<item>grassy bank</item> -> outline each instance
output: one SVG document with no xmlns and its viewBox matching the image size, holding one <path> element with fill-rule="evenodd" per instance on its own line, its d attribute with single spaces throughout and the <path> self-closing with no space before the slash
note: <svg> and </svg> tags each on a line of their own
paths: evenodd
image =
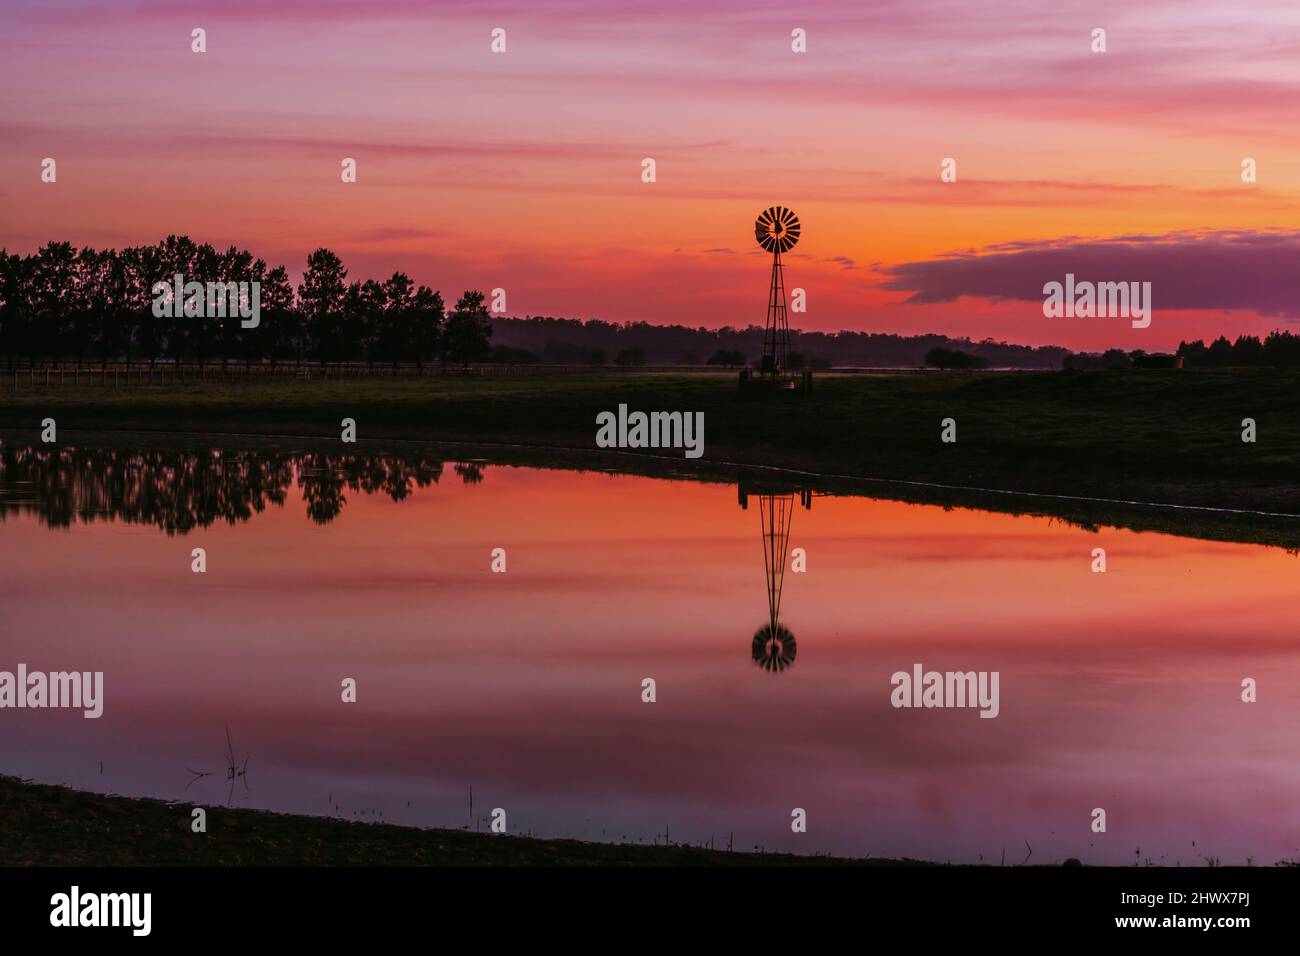
<svg viewBox="0 0 1300 956">
<path fill-rule="evenodd" d="M 705 453 L 701 465 L 722 460 L 847 475 L 1027 491 L 1293 513 L 1300 512 L 1300 371 L 1236 369 L 1116 371 L 1080 373 L 948 373 L 818 377 L 812 397 L 738 402 L 733 378 L 715 375 L 614 373 L 486 379 L 453 375 L 412 380 L 300 381 L 121 389 L 75 388 L 0 393 L 0 425 L 37 439 L 40 419 L 53 416 L 64 434 L 84 429 L 137 429 L 311 435 L 337 439 L 341 418 L 352 417 L 364 438 L 522 443 L 533 446 L 595 449 L 595 415 L 625 402 L 631 409 L 701 411 L 705 414 Z M 940 442 L 940 421 L 951 416 L 957 421 L 957 443 Z M 1248 417 L 1258 422 L 1258 442 L 1242 443 L 1241 420 Z"/>
<path fill-rule="evenodd" d="M 633 866 L 925 865 L 913 861 L 855 860 L 818 856 L 715 851 L 685 846 L 650 846 L 539 839 L 443 829 L 427 829 L 208 806 L 206 834 L 191 833 L 192 804 L 102 795 L 27 782 L 0 775 L 0 866 L 126 865 L 217 866 Z"/>
</svg>

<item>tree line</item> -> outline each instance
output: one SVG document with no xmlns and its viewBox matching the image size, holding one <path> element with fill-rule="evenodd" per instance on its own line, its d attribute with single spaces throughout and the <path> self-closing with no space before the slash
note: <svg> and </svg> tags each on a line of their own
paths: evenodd
<svg viewBox="0 0 1300 956">
<path fill-rule="evenodd" d="M 755 364 L 763 352 L 763 326 L 706 328 L 671 324 L 653 324 L 643 321 L 619 323 L 597 319 L 583 320 L 537 315 L 521 317 L 494 317 L 494 337 L 501 360 L 561 364 L 691 365 L 704 364 L 727 366 Z M 1054 346 L 1032 347 L 985 339 L 979 341 L 936 334 L 902 335 L 891 333 L 851 331 L 824 332 L 791 330 L 792 367 L 920 367 L 926 364 L 927 353 L 936 348 L 964 351 L 993 367 L 1059 369 L 1068 349 Z M 761 316 L 763 303 L 756 305 Z"/>
<path fill-rule="evenodd" d="M 441 294 L 397 271 L 384 280 L 348 280 L 348 271 L 336 254 L 322 247 L 311 253 L 295 290 L 284 265 L 269 267 L 266 261 L 234 245 L 223 251 L 173 234 L 157 244 L 116 249 L 77 248 L 67 242 L 50 242 L 26 257 L 0 249 L 0 348 L 12 368 L 17 358 L 76 363 L 117 360 L 288 362 L 455 363 L 467 364 L 487 357 L 492 327 L 483 292 L 467 290 L 448 312 Z M 238 319 L 181 315 L 154 315 L 155 284 L 171 282 L 176 274 L 196 283 L 259 282 L 261 321 L 247 329 Z"/>
<path fill-rule="evenodd" d="M 1175 353 L 1148 353 L 1143 350 L 1126 351 L 1116 348 L 1100 353 L 1080 353 L 1067 355 L 1062 366 L 1068 370 L 1122 369 L 1129 368 L 1170 368 L 1180 363 L 1185 368 L 1228 367 L 1259 367 L 1292 368 L 1300 367 L 1300 337 L 1288 331 L 1275 330 L 1264 337 L 1241 335 L 1234 342 L 1221 335 L 1208 345 L 1203 340 L 1181 341 Z"/>
<path fill-rule="evenodd" d="M 1256 336 L 1243 335 L 1231 342 L 1224 336 L 1220 336 L 1207 345 L 1201 340 L 1190 342 L 1181 342 L 1175 354 L 1183 358 L 1185 367 L 1246 366 L 1300 367 L 1300 337 L 1288 331 L 1274 330 L 1262 339 Z"/>
<path fill-rule="evenodd" d="M 1281 330 L 1260 337 L 1243 335 L 1232 341 L 1222 336 L 1208 344 L 1201 341 L 1182 342 L 1173 354 L 1116 349 L 1096 353 L 1076 352 L 1060 346 L 1025 346 L 986 338 L 979 341 L 936 334 L 905 335 L 859 331 L 818 332 L 791 330 L 791 367 L 897 367 L 1057 369 L 1142 368 L 1172 367 L 1182 357 L 1184 367 L 1241 366 L 1300 367 L 1300 336 Z M 597 319 L 581 320 L 547 316 L 505 317 L 494 317 L 494 359 L 519 363 L 649 365 L 707 365 L 738 367 L 755 363 L 762 352 L 764 330 L 761 326 L 708 328 L 635 322 L 617 323 Z"/>
</svg>

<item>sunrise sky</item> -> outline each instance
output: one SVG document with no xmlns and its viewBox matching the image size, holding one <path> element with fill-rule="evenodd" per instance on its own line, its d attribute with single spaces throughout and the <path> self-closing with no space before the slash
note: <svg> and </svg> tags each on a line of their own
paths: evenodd
<svg viewBox="0 0 1300 956">
<path fill-rule="evenodd" d="M 809 312 L 790 316 L 796 328 L 957 334 L 1081 348 L 1170 348 L 1182 338 L 1265 333 L 1300 318 L 1300 9 L 1295 3 L 923 0 L 872 3 L 592 0 L 377 0 L 373 2 L 4 0 L 0 30 L 0 246 L 27 253 L 50 239 L 119 247 L 181 232 L 217 245 L 240 244 L 296 275 L 309 251 L 323 244 L 340 253 L 355 279 L 401 269 L 453 297 L 465 288 L 506 288 L 509 313 L 714 325 L 762 323 L 767 299 L 767 256 L 753 244 L 754 214 L 773 203 L 791 206 L 804 223 L 801 243 L 787 258 L 787 286 L 807 289 Z M 1099 281 L 1152 281 L 1154 323 L 1140 331 L 1121 319 L 1044 319 L 1041 286 L 1070 272 Z M 340 182 L 341 158 L 357 159 L 358 183 Z M 943 157 L 956 158 L 958 183 L 939 182 Z M 58 183 L 40 182 L 40 161 L 57 159 Z M 489 51 L 492 28 L 507 30 L 507 53 Z M 207 30 L 207 53 L 190 52 L 192 28 Z M 807 30 L 807 54 L 790 51 L 793 28 Z M 1244 157 L 1258 161 L 1258 183 L 1241 182 Z M 1107 30 L 1107 53 L 1090 52 L 1093 28 Z M 657 183 L 641 182 L 642 158 L 657 160 Z"/>
</svg>

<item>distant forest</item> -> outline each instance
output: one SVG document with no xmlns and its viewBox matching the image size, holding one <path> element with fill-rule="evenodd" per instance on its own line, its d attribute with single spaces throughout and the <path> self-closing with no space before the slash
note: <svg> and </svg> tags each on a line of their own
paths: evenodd
<svg viewBox="0 0 1300 956">
<path fill-rule="evenodd" d="M 1185 367 L 1259 366 L 1286 367 L 1300 367 L 1300 336 L 1284 331 L 1273 331 L 1263 339 L 1253 336 L 1240 336 L 1233 343 L 1221 335 L 1207 346 L 1203 341 L 1181 342 L 1175 355 L 1183 357 Z"/>
<path fill-rule="evenodd" d="M 762 352 L 762 326 L 709 328 L 540 316 L 492 317 L 481 291 L 466 290 L 449 310 L 441 294 L 397 271 L 385 279 L 352 279 L 339 257 L 324 247 L 311 253 L 296 289 L 284 264 L 273 267 L 247 250 L 232 247 L 222 250 L 174 234 L 153 245 L 101 250 L 53 241 L 27 256 L 0 251 L 0 351 L 9 361 L 72 363 L 127 361 L 403 364 L 536 363 L 597 366 L 700 365 L 738 367 L 756 364 Z M 1077 354 L 1056 346 L 1035 347 L 933 334 L 907 336 L 880 332 L 792 332 L 790 363 L 794 368 L 901 367 L 1076 369 L 1174 365 L 1176 357 L 1115 350 Z M 246 329 L 237 318 L 154 315 L 154 283 L 171 283 L 176 274 L 196 283 L 259 282 L 260 322 Z M 1250 336 L 1181 343 L 1176 354 L 1186 366 L 1300 366 L 1300 338 L 1277 330 L 1263 339 Z"/>
<path fill-rule="evenodd" d="M 1181 342 L 1175 354 L 1113 349 L 1101 353 L 1077 352 L 1058 346 L 1029 347 L 985 339 L 981 341 L 930 334 L 905 336 L 889 333 L 791 331 L 791 364 L 796 367 L 896 367 L 1056 369 L 1149 368 L 1173 367 L 1181 357 L 1184 367 L 1263 366 L 1300 368 L 1300 336 L 1279 329 L 1262 338 L 1241 335 L 1233 343 L 1223 336 L 1206 345 L 1203 341 Z M 754 365 L 761 354 L 764 329 L 759 327 L 708 329 L 640 322 L 623 324 L 533 316 L 524 318 L 493 318 L 494 354 L 502 361 L 572 364 L 682 365 L 707 364 L 733 366 Z"/>
<path fill-rule="evenodd" d="M 1171 367 L 1181 360 L 1182 367 L 1300 367 L 1300 337 L 1288 331 L 1275 330 L 1262 339 L 1256 336 L 1239 336 L 1234 342 L 1221 335 L 1207 346 L 1203 340 L 1181 341 L 1174 354 L 1148 354 L 1141 350 L 1128 352 L 1114 348 L 1101 353 L 1071 353 L 1064 358 L 1064 367 L 1068 369 L 1150 368 Z"/>
<path fill-rule="evenodd" d="M 493 318 L 494 340 L 501 355 L 516 352 L 516 360 L 563 364 L 639 364 L 662 365 L 754 365 L 762 353 L 763 327 L 709 329 L 641 322 L 619 324 L 598 320 L 583 321 L 545 316 Z M 985 340 L 955 339 L 939 334 L 905 335 L 844 331 L 831 333 L 791 331 L 792 365 L 822 368 L 833 366 L 882 367 L 923 367 L 929 351 L 938 348 L 959 350 L 985 360 L 988 366 L 1036 369 L 1059 369 L 1070 350 L 1054 346 L 1030 347 Z"/>
</svg>

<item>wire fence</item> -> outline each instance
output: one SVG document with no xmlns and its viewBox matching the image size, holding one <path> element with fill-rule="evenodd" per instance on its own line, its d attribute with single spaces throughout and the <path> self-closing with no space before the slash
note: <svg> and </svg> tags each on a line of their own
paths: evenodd
<svg viewBox="0 0 1300 956">
<path fill-rule="evenodd" d="M 0 387 L 10 391 L 79 388 L 121 389 L 186 385 L 282 382 L 323 382 L 347 380 L 408 379 L 469 376 L 491 378 L 526 376 L 655 373 L 683 373 L 735 375 L 738 369 L 719 366 L 688 366 L 682 365 L 638 366 L 523 364 L 424 365 L 372 365 L 365 363 L 277 363 L 218 362 L 214 363 L 134 362 L 117 361 L 105 363 L 17 363 L 0 369 Z"/>
</svg>

